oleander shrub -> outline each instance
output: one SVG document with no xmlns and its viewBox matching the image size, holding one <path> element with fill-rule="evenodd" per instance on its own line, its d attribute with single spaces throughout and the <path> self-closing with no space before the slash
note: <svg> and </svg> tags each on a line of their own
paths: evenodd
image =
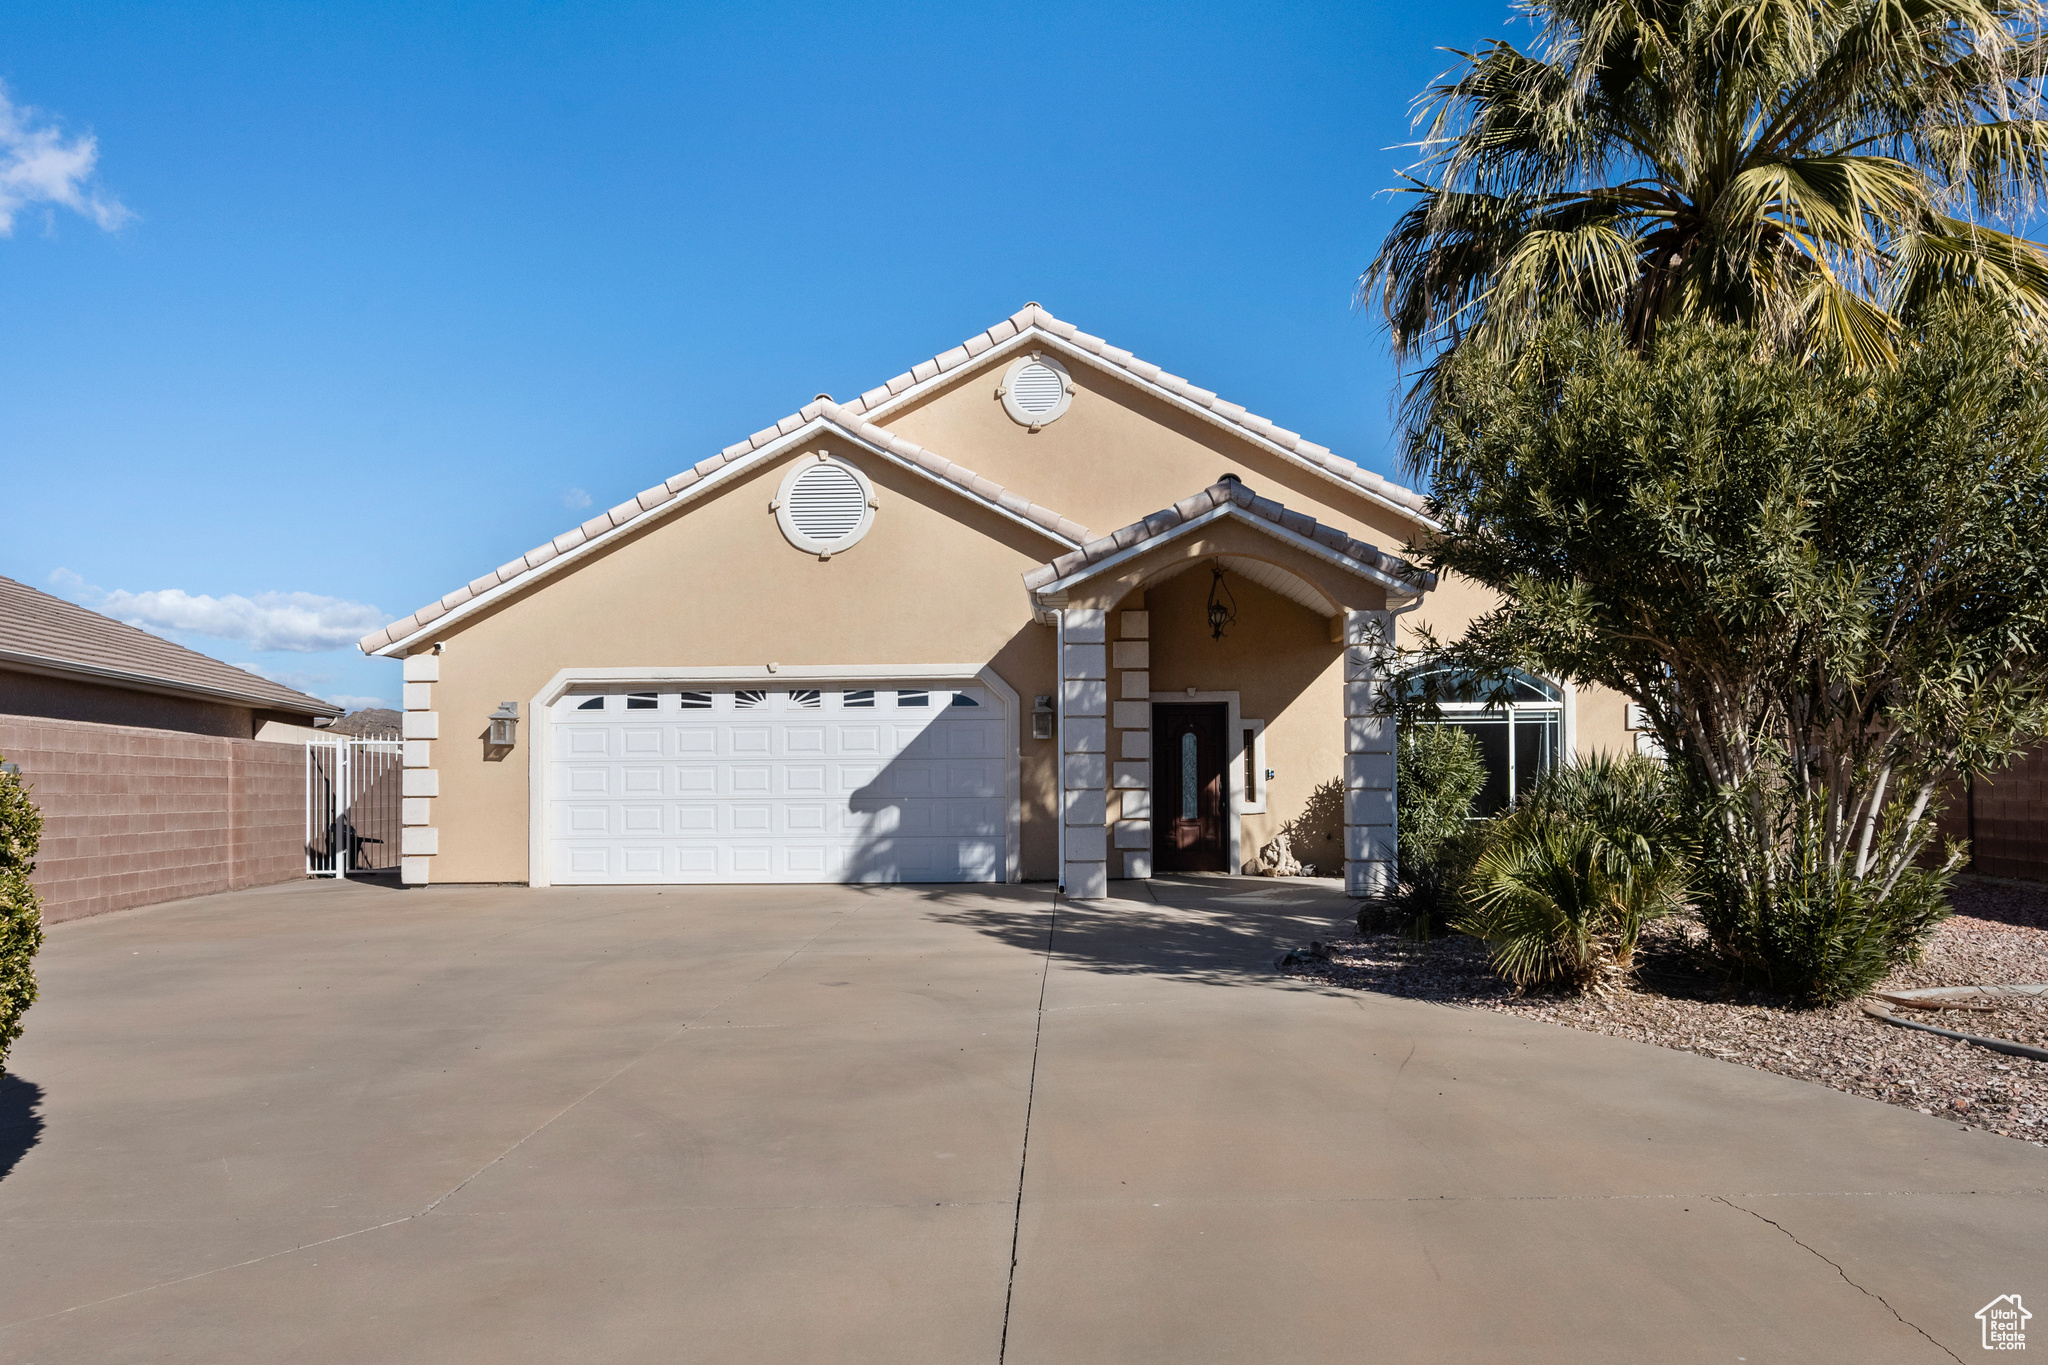
<svg viewBox="0 0 2048 1365">
<path fill-rule="evenodd" d="M 1461 886 L 1485 839 L 1484 825 L 1472 819 L 1473 804 L 1487 777 L 1475 740 L 1464 730 L 1451 726 L 1408 722 L 1398 729 L 1396 799 L 1398 886 L 1385 902 L 1361 910 L 1361 931 L 1388 923 L 1413 937 L 1424 938 L 1441 931 L 1462 912 Z"/>
<path fill-rule="evenodd" d="M 22 1032 L 21 1018 L 38 997 L 32 961 L 43 940 L 39 900 L 29 880 L 40 839 L 42 819 L 19 775 L 0 771 L 0 1070 L 4 1070 L 7 1051 Z"/>
</svg>

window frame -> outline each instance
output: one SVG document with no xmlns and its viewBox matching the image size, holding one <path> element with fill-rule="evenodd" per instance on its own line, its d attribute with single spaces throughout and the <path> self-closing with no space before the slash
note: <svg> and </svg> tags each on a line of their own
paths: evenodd
<svg viewBox="0 0 2048 1365">
<path fill-rule="evenodd" d="M 1557 766 L 1575 763 L 1575 689 L 1570 682 L 1516 669 L 1517 674 L 1543 687 L 1555 689 L 1558 698 L 1539 701 L 1510 701 L 1504 708 L 1481 701 L 1438 701 L 1440 719 L 1413 722 L 1422 725 L 1443 725 L 1498 715 L 1505 711 L 1507 772 L 1506 777 L 1507 802 L 1501 812 L 1512 810 L 1519 800 L 1515 726 L 1518 714 L 1555 714 L 1557 726 Z M 1478 820 L 1492 817 L 1476 814 L 1469 819 Z"/>
</svg>

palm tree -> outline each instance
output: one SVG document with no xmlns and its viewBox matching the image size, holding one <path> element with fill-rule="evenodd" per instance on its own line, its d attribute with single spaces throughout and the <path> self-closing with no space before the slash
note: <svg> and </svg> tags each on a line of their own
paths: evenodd
<svg viewBox="0 0 2048 1365">
<path fill-rule="evenodd" d="M 1975 290 L 2011 312 L 2027 339 L 2048 339 L 2048 253 L 2013 232 L 2048 183 L 2048 124 L 2041 116 L 2048 43 L 2044 0 L 1524 0 L 1539 36 L 1530 55 L 1498 40 L 1471 54 L 1416 101 L 1422 159 L 1397 191 L 1417 196 L 1358 281 L 1358 300 L 1381 305 L 1399 358 L 1427 360 L 1408 396 L 1410 464 L 1426 471 L 1437 366 L 1463 346 L 1511 357 L 1542 321 L 1562 313 L 1620 322 L 1639 346 L 1674 316 L 1752 323 L 1798 355 L 1831 348 L 1856 367 L 1890 364 L 1901 336 L 1939 295 Z"/>
</svg>

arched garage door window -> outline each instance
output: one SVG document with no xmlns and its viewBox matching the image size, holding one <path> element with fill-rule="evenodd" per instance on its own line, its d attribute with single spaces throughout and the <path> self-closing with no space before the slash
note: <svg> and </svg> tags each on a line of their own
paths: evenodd
<svg viewBox="0 0 2048 1365">
<path fill-rule="evenodd" d="M 1532 787 L 1537 778 L 1560 762 L 1563 742 L 1563 692 L 1556 684 L 1516 669 L 1503 678 L 1479 679 L 1466 672 L 1444 667 L 1411 673 L 1408 684 L 1412 696 L 1433 698 L 1440 719 L 1422 722 L 1455 726 L 1474 736 L 1488 777 L 1475 803 L 1474 815 L 1489 816 L 1501 812 Z"/>
</svg>

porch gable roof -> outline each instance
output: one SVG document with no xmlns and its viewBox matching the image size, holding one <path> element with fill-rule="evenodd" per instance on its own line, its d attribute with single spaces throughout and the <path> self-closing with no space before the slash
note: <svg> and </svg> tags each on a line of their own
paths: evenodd
<svg viewBox="0 0 2048 1365">
<path fill-rule="evenodd" d="M 1024 583 L 1036 613 L 1043 614 L 1057 605 L 1050 600 L 1093 578 L 1114 571 L 1145 552 L 1221 519 L 1234 519 L 1319 559 L 1378 585 L 1394 597 L 1411 601 L 1437 586 L 1437 576 L 1277 502 L 1257 495 L 1233 474 L 1226 474 L 1210 487 L 1025 573 Z"/>
</svg>

